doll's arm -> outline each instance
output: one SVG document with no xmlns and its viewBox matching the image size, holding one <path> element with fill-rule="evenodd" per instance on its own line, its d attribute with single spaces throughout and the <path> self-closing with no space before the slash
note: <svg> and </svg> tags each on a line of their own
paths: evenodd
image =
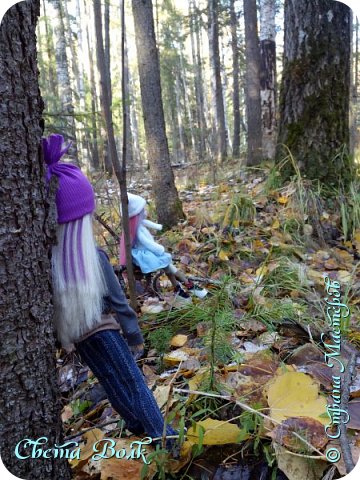
<svg viewBox="0 0 360 480">
<path fill-rule="evenodd" d="M 151 228 L 155 230 L 162 230 L 163 226 L 160 224 L 155 223 L 147 219 L 144 219 L 142 222 L 142 224 L 146 227 Z"/>
<path fill-rule="evenodd" d="M 161 245 L 155 242 L 154 238 L 152 236 L 145 226 L 141 225 L 140 225 L 137 232 L 137 239 L 140 244 L 146 249 L 152 252 L 157 255 L 161 255 L 165 252 L 165 248 Z"/>
</svg>

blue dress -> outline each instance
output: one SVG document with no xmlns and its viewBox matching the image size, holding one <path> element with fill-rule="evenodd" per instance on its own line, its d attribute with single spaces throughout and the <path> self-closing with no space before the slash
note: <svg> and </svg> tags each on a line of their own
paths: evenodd
<svg viewBox="0 0 360 480">
<path fill-rule="evenodd" d="M 140 224 L 137 231 L 136 240 L 132 250 L 132 258 L 134 263 L 138 266 L 144 274 L 156 271 L 168 267 L 172 261 L 172 258 L 170 254 L 166 252 L 163 246 L 155 242 L 154 238 L 144 224 Z M 150 224 L 149 220 L 147 223 Z"/>
</svg>

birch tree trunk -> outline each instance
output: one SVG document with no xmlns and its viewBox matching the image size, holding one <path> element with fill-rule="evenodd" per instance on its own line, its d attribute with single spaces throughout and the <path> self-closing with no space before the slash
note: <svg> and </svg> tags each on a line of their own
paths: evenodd
<svg viewBox="0 0 360 480">
<path fill-rule="evenodd" d="M 104 17 L 104 44 L 103 48 L 105 59 L 105 68 L 106 88 L 108 96 L 108 100 L 111 107 L 112 104 L 112 96 L 111 73 L 110 42 L 110 5 L 109 0 L 105 0 Z M 113 171 L 113 161 L 111 157 L 111 149 L 109 145 L 108 135 L 104 142 L 104 164 L 105 170 L 110 176 Z M 103 92 L 101 95 L 103 96 Z"/>
<path fill-rule="evenodd" d="M 350 8 L 341 3 L 330 0 L 309 0 L 301 2 L 297 0 L 285 0 L 285 38 L 284 65 L 280 101 L 280 119 L 278 143 L 287 145 L 295 159 L 302 174 L 311 179 L 318 179 L 329 185 L 337 185 L 341 176 L 346 183 L 351 170 L 346 156 L 338 154 L 349 147 L 349 108 L 350 86 Z M 286 168 L 282 169 L 284 179 L 295 173 L 289 162 Z M 279 146 L 276 157 L 279 162 L 289 153 Z"/>
<path fill-rule="evenodd" d="M 217 155 L 218 160 L 225 161 L 227 157 L 227 140 L 225 120 L 225 113 L 222 89 L 219 44 L 218 4 L 218 0 L 209 0 L 208 3 L 209 26 L 208 24 L 209 42 L 209 48 L 210 62 L 212 74 L 212 91 L 215 110 L 216 141 Z"/>
<path fill-rule="evenodd" d="M 18 3 L 9 9 L 4 16 L 0 28 L 0 168 L 2 175 L 0 186 L 0 301 L 1 315 L 0 380 L 0 439 L 1 459 L 7 469 L 17 477 L 31 479 L 59 478 L 68 480 L 72 477 L 66 458 L 30 458 L 32 448 L 19 447 L 20 459 L 15 456 L 15 446 L 25 439 L 47 438 L 46 449 L 63 443 L 61 413 L 56 376 L 55 343 L 51 294 L 51 266 L 49 260 L 49 251 L 54 238 L 55 212 L 49 209 L 44 182 L 44 167 L 40 147 L 43 121 L 42 117 L 43 103 L 39 92 L 35 29 L 40 7 L 39 0 Z"/>
<path fill-rule="evenodd" d="M 132 6 L 135 26 L 136 42 L 144 122 L 149 163 L 156 208 L 160 223 L 167 227 L 172 227 L 180 220 L 184 218 L 182 207 L 175 184 L 174 177 L 170 162 L 169 152 L 165 129 L 165 125 L 161 91 L 160 72 L 158 51 L 155 38 L 152 0 L 132 0 Z"/>
<path fill-rule="evenodd" d="M 55 12 L 55 16 L 53 20 L 56 41 L 55 50 L 56 66 L 58 81 L 58 88 L 62 110 L 63 119 L 63 126 L 66 130 L 66 136 L 73 142 L 67 156 L 71 157 L 74 162 L 79 165 L 78 158 L 76 140 L 76 132 L 73 101 L 66 48 L 66 38 L 64 20 L 64 12 L 61 0 L 48 0 L 53 5 Z"/>
<path fill-rule="evenodd" d="M 257 24 L 257 7 L 256 0 L 243 0 L 244 8 L 246 60 L 246 97 L 248 152 L 247 165 L 258 165 L 262 159 L 262 142 L 261 119 L 260 81 L 260 55 Z"/>
<path fill-rule="evenodd" d="M 57 83 L 56 80 L 56 72 L 53 65 L 54 55 L 54 49 L 52 31 L 51 26 L 48 19 L 46 11 L 46 4 L 45 0 L 43 0 L 42 7 L 43 5 L 44 18 L 46 37 L 46 50 L 49 64 L 48 71 L 49 84 L 50 88 L 51 96 L 51 109 L 56 112 L 56 100 L 59 96 Z"/>
<path fill-rule="evenodd" d="M 262 130 L 262 146 L 264 158 L 273 159 L 275 155 L 276 137 L 276 56 L 276 46 L 275 39 L 276 35 L 275 22 L 275 0 L 260 0 L 260 46 L 261 64 L 260 83 Z"/>
<path fill-rule="evenodd" d="M 233 151 L 233 157 L 236 158 L 240 156 L 240 92 L 239 61 L 239 53 L 238 40 L 237 27 L 238 21 L 235 9 L 235 0 L 230 0 L 230 17 L 231 39 L 233 66 L 233 94 L 232 98 L 233 102 L 233 143 L 232 147 Z"/>
</svg>

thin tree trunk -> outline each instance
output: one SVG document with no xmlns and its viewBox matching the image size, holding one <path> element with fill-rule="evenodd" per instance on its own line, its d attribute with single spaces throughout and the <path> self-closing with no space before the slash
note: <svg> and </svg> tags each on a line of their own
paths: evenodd
<svg viewBox="0 0 360 480">
<path fill-rule="evenodd" d="M 219 36 L 218 13 L 218 0 L 209 0 L 208 4 L 209 20 L 209 26 L 208 30 L 209 34 L 209 47 L 210 63 L 212 71 L 212 80 L 213 100 L 215 108 L 217 156 L 218 160 L 225 161 L 227 157 L 227 141 L 225 121 L 225 114 L 222 89 L 221 78 L 220 56 L 219 49 Z"/>
<path fill-rule="evenodd" d="M 183 121 L 182 123 L 181 111 L 182 111 L 180 99 L 181 86 L 180 83 L 180 74 L 178 71 L 176 74 L 176 86 L 175 90 L 176 106 L 176 115 L 177 119 L 177 123 L 179 138 L 179 144 L 177 150 L 178 156 L 178 160 L 181 164 L 185 162 L 185 153 L 184 134 Z"/>
<path fill-rule="evenodd" d="M 198 68 L 195 47 L 195 17 L 193 1 L 190 0 L 188 10 L 189 18 L 190 38 L 191 42 L 192 62 L 195 73 L 194 78 L 195 95 L 196 105 L 196 124 L 197 128 L 196 143 L 196 154 L 201 161 L 204 158 L 205 146 L 204 132 L 202 122 L 202 115 L 201 110 L 203 107 L 200 100 L 200 90 Z"/>
<path fill-rule="evenodd" d="M 183 89 L 185 106 L 185 110 L 187 114 L 188 118 L 190 134 L 191 136 L 191 140 L 192 150 L 195 155 L 196 152 L 196 143 L 194 130 L 193 125 L 194 125 L 193 114 L 192 114 L 186 77 L 186 72 L 184 66 L 184 62 L 182 50 L 184 47 L 183 45 L 179 45 L 180 65 L 181 73 L 180 71 L 181 82 Z"/>
<path fill-rule="evenodd" d="M 130 81 L 130 77 L 128 57 L 127 42 L 126 33 L 125 31 L 124 44 L 124 77 L 125 87 L 124 85 L 125 92 L 125 96 L 123 99 L 123 108 L 126 107 L 126 119 L 127 123 L 126 128 L 126 139 L 127 143 L 126 148 L 126 152 L 127 156 L 126 161 L 126 165 L 129 167 L 134 167 L 133 144 L 133 136 L 131 126 L 131 119 L 130 106 L 131 102 Z"/>
<path fill-rule="evenodd" d="M 62 110 L 62 114 L 64 115 L 63 126 L 66 129 L 68 138 L 72 141 L 72 145 L 68 153 L 75 163 L 79 165 L 78 158 L 76 140 L 76 129 L 75 124 L 74 109 L 68 65 L 68 60 L 66 50 L 66 38 L 64 22 L 64 13 L 62 3 L 60 0 L 49 0 L 54 7 L 56 13 L 53 21 L 56 40 L 55 55 L 58 80 L 58 88 Z"/>
<path fill-rule="evenodd" d="M 246 98 L 248 145 L 248 153 L 247 164 L 251 166 L 259 164 L 262 158 L 262 142 L 261 119 L 260 81 L 260 56 L 259 43 L 257 29 L 257 7 L 256 0 L 243 0 L 244 6 L 245 35 L 246 53 Z"/>
<path fill-rule="evenodd" d="M 43 8 L 44 18 L 46 37 L 46 50 L 48 58 L 49 65 L 48 66 L 48 74 L 50 90 L 51 96 L 50 95 L 51 101 L 51 107 L 53 111 L 56 111 L 56 100 L 59 96 L 57 83 L 56 80 L 56 72 L 54 68 L 54 48 L 52 35 L 52 31 L 49 26 L 48 19 L 46 12 L 46 4 L 45 0 L 43 0 Z"/>
<path fill-rule="evenodd" d="M 276 35 L 275 22 L 275 0 L 260 0 L 260 49 L 261 61 L 260 84 L 262 127 L 262 145 L 264 158 L 273 159 L 275 154 L 276 138 L 276 46 L 275 39 Z"/>
<path fill-rule="evenodd" d="M 110 42 L 110 5 L 109 0 L 105 0 L 104 17 L 104 47 L 105 65 L 106 87 L 108 93 L 108 97 L 110 105 L 112 104 L 112 98 L 111 71 Z M 113 164 L 111 156 L 111 150 L 109 144 L 108 138 L 106 138 L 104 144 L 104 162 L 105 170 L 110 176 L 113 171 Z"/>
<path fill-rule="evenodd" d="M 167 140 L 166 135 L 161 90 L 159 60 L 155 37 L 152 0 L 132 0 L 132 5 L 135 25 L 136 43 L 140 81 L 147 149 L 156 207 L 160 223 L 168 227 L 175 225 L 178 221 L 185 218 L 175 185 L 173 172 L 171 167 Z"/>
<path fill-rule="evenodd" d="M 233 141 L 233 157 L 238 158 L 240 154 L 240 92 L 239 63 L 239 53 L 238 40 L 237 27 L 238 21 L 235 9 L 235 0 L 230 0 L 230 15 L 231 37 L 233 67 Z"/>
<path fill-rule="evenodd" d="M 91 45 L 90 46 L 89 29 L 87 25 L 86 31 L 87 35 L 88 50 L 90 73 L 90 79 L 91 105 L 91 131 L 92 157 L 92 166 L 95 170 L 99 170 L 100 166 L 99 152 L 98 147 L 98 136 L 97 113 L 97 107 L 96 103 L 97 95 L 95 79 L 93 51 Z"/>
<path fill-rule="evenodd" d="M 127 202 L 126 179 L 126 171 L 123 170 L 124 166 L 126 170 L 126 158 L 123 158 L 123 165 L 121 166 L 117 151 L 113 125 L 111 107 L 109 95 L 107 74 L 106 73 L 106 61 L 104 51 L 102 29 L 101 4 L 100 0 L 94 0 L 94 12 L 96 39 L 96 45 L 98 66 L 100 75 L 100 84 L 102 92 L 102 96 L 103 108 L 106 125 L 109 148 L 110 153 L 113 164 L 114 171 L 119 183 L 121 192 L 122 212 L 122 223 L 125 237 L 126 249 L 126 259 L 127 273 L 129 285 L 130 301 L 133 308 L 137 309 L 137 304 L 135 288 L 135 280 L 132 265 L 129 225 Z M 124 117 L 126 120 L 126 110 L 124 107 Z M 126 136 L 126 123 L 123 127 Z M 126 145 L 124 148 L 126 154 Z"/>
<path fill-rule="evenodd" d="M 45 437 L 47 441 L 44 450 L 63 443 L 61 412 L 56 378 L 55 339 L 51 298 L 51 266 L 49 260 L 49 252 L 54 239 L 55 211 L 49 209 L 44 182 L 44 168 L 40 147 L 43 104 L 38 85 L 38 71 L 36 59 L 36 24 L 40 9 L 39 0 L 18 3 L 6 12 L 0 25 L 0 83 L 1 87 L 0 132 L 0 170 L 2 174 L 0 185 L 0 288 L 1 322 L 0 375 L 0 439 L 1 459 L 7 469 L 17 477 L 31 479 L 44 479 L 53 478 L 70 480 L 71 475 L 68 461 L 64 458 L 31 459 L 32 447 L 24 447 L 24 440 Z M 15 449 L 18 444 L 20 459 L 15 454 Z"/>
</svg>

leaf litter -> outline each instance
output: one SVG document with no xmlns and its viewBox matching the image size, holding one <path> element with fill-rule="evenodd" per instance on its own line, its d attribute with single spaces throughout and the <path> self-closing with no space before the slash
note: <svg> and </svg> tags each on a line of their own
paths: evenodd
<svg viewBox="0 0 360 480">
<path fill-rule="evenodd" d="M 360 344 L 359 309 L 360 274 L 357 261 L 360 253 L 360 231 L 355 231 L 352 241 L 345 241 L 340 232 L 339 215 L 328 210 L 321 212 L 320 223 L 324 231 L 330 227 L 339 231 L 336 241 L 321 242 L 309 215 L 301 216 L 296 207 L 296 188 L 292 186 L 282 191 L 267 189 L 266 172 L 262 175 L 244 174 L 240 180 L 229 179 L 218 186 L 206 185 L 196 190 L 189 190 L 182 196 L 188 220 L 164 234 L 160 240 L 188 276 L 202 279 L 201 285 L 211 292 L 204 300 L 193 299 L 188 305 L 174 303 L 170 283 L 161 276 L 162 299 L 147 295 L 141 297 L 141 327 L 147 339 L 147 356 L 138 363 L 163 413 L 167 412 L 173 424 L 184 438 L 180 460 L 175 460 L 153 452 L 151 468 L 145 472 L 140 460 L 104 459 L 96 465 L 89 454 L 91 438 L 114 438 L 119 445 L 129 445 L 134 438 L 106 399 L 86 401 L 98 382 L 85 367 L 62 355 L 58 361 L 63 403 L 62 419 L 67 437 L 75 438 L 84 443 L 81 461 L 72 463 L 74 478 L 126 479 L 131 478 L 181 478 L 200 467 L 213 473 L 211 479 L 232 471 L 246 475 L 255 467 L 262 471 L 265 457 L 269 479 L 276 465 L 289 480 L 307 478 L 319 480 L 330 466 L 318 452 L 324 454 L 328 440 L 323 427 L 330 421 L 325 413 L 332 386 L 332 371 L 326 364 L 320 338 L 322 332 L 328 332 L 323 306 L 325 276 L 340 282 L 343 295 L 353 314 L 343 329 L 343 342 L 357 349 Z M 351 400 L 348 407 L 353 419 L 348 425 L 351 451 L 358 448 L 354 439 L 360 429 L 359 386 L 360 370 L 357 364 L 356 376 L 350 387 Z M 168 328 L 163 346 L 151 339 L 151 332 Z M 340 475 L 344 474 L 344 467 L 339 461 L 336 467 Z M 156 477 L 156 471 L 167 472 L 165 477 Z"/>
</svg>

